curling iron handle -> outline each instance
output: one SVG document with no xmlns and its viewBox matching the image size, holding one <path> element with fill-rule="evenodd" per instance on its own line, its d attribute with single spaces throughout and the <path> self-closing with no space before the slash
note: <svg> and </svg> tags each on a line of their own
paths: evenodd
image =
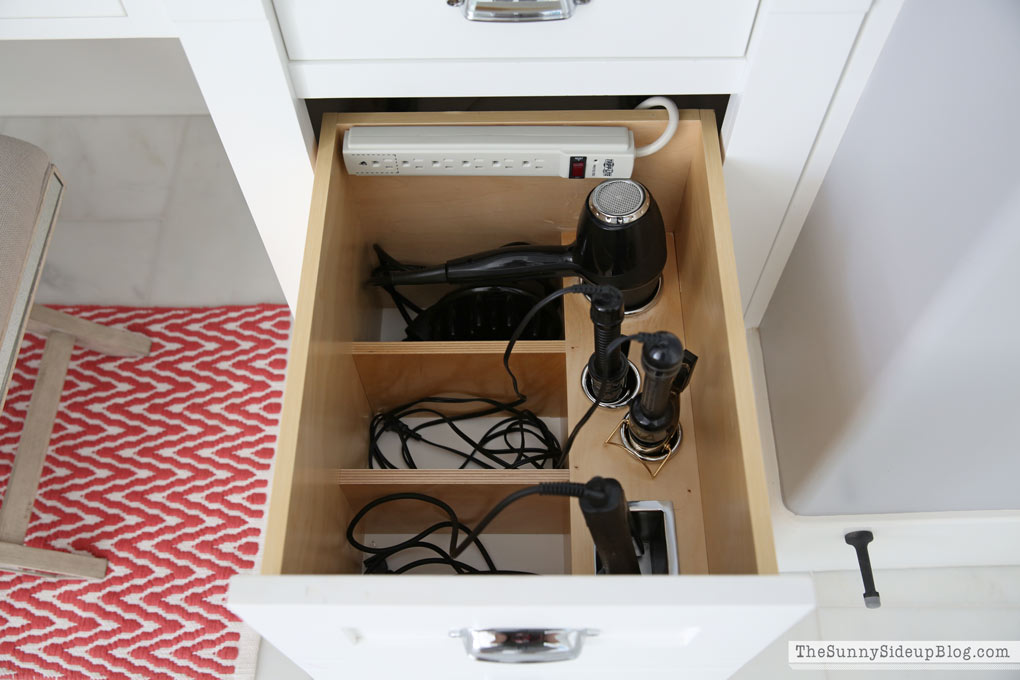
<svg viewBox="0 0 1020 680">
<path fill-rule="evenodd" d="M 640 406 L 646 416 L 653 419 L 663 416 L 669 411 L 674 381 L 682 367 L 684 356 L 684 349 L 680 340 L 673 333 L 661 332 L 655 341 L 645 343 L 642 354 L 642 365 L 645 375 L 645 384 L 640 397 Z"/>
<path fill-rule="evenodd" d="M 628 422 L 629 435 L 644 447 L 660 451 L 676 430 L 679 420 L 679 406 L 678 393 L 674 394 L 675 380 L 682 367 L 684 351 L 681 341 L 671 332 L 659 332 L 654 338 L 645 341 L 642 353 L 642 366 L 645 378 L 641 394 L 631 405 Z"/>
<path fill-rule="evenodd" d="M 609 574 L 641 574 L 632 538 L 629 507 L 622 487 L 616 479 L 595 477 L 585 486 L 601 491 L 601 498 L 597 500 L 587 497 L 582 497 L 579 502 L 585 521 L 593 540 L 596 550 Z"/>
<path fill-rule="evenodd" d="M 623 294 L 613 286 L 600 286 L 590 297 L 590 316 L 594 330 L 594 352 L 588 363 L 588 379 L 593 392 L 605 403 L 617 402 L 623 392 L 628 374 L 623 345 L 617 345 L 610 353 L 609 348 L 620 335 L 625 313 Z"/>
</svg>

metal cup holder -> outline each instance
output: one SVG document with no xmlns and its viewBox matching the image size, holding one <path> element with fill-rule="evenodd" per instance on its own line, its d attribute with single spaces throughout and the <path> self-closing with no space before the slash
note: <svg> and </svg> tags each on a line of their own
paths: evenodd
<svg viewBox="0 0 1020 680">
<path fill-rule="evenodd" d="M 624 407 L 630 403 L 640 390 L 641 380 L 640 372 L 634 363 L 628 361 L 627 375 L 623 391 L 617 399 L 611 402 L 600 402 L 599 406 L 614 409 Z M 581 386 L 588 399 L 594 403 L 597 397 L 589 372 L 587 364 L 581 374 Z"/>
</svg>

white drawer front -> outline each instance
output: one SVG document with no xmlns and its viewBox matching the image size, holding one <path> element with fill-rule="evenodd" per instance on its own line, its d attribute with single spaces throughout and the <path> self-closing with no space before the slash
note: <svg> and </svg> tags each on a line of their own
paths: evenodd
<svg viewBox="0 0 1020 680">
<path fill-rule="evenodd" d="M 348 0 L 274 0 L 290 60 L 463 59 L 539 59 L 709 57 L 743 57 L 757 8 L 758 0 L 596 0 L 578 7 L 568 20 L 522 23 L 484 23 L 465 20 L 460 8 L 450 8 L 444 0 L 377 0 L 369 2 Z"/>
<path fill-rule="evenodd" d="M 811 610 L 814 605 L 813 586 L 808 576 L 581 577 L 577 576 L 514 577 L 510 576 L 238 576 L 232 580 L 227 605 L 284 654 L 315 678 L 410 677 L 454 679 L 481 678 L 608 678 L 612 677 L 673 678 L 727 678 Z M 463 639 L 450 637 L 450 632 L 465 629 L 562 629 L 598 631 L 596 636 L 586 638 L 576 659 L 547 663 L 497 663 L 477 661 L 467 655 Z"/>
</svg>

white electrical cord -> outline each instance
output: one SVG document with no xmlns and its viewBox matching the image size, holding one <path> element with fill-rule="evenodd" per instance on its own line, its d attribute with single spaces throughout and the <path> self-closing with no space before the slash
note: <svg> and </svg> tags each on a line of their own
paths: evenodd
<svg viewBox="0 0 1020 680">
<path fill-rule="evenodd" d="M 666 109 L 669 117 L 667 127 L 660 137 L 650 144 L 635 149 L 635 157 L 644 157 L 655 153 L 662 149 L 672 138 L 678 128 L 679 118 L 679 109 L 672 100 L 662 96 L 655 96 L 642 101 L 635 109 L 646 109 L 660 106 Z"/>
</svg>

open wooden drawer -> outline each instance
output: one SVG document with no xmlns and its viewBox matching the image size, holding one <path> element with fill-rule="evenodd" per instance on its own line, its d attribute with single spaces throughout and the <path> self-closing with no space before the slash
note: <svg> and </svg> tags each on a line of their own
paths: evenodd
<svg viewBox="0 0 1020 680">
<path fill-rule="evenodd" d="M 650 189 L 665 218 L 670 252 L 660 299 L 649 311 L 628 318 L 623 331 L 671 330 L 700 358 L 690 388 L 682 396 L 683 439 L 679 449 L 654 480 L 646 468 L 621 449 L 603 443 L 623 414 L 601 408 L 581 432 L 563 470 L 367 470 L 368 424 L 374 411 L 445 390 L 507 399 L 513 393 L 501 363 L 504 343 L 378 342 L 382 297 L 364 284 L 375 259 L 370 246 L 378 242 L 400 260 L 431 263 L 516 241 L 551 244 L 571 241 L 583 200 L 598 180 L 503 177 L 355 177 L 347 175 L 338 152 L 344 131 L 353 125 L 480 124 L 627 125 L 641 146 L 656 138 L 666 125 L 663 111 L 586 112 L 326 115 L 323 121 L 308 236 L 290 358 L 261 577 L 239 578 L 232 586 L 230 605 L 293 659 L 317 637 L 297 624 L 317 617 L 287 607 L 329 603 L 342 607 L 351 581 L 387 592 L 406 592 L 398 581 L 430 578 L 429 588 L 477 589 L 469 577 L 348 577 L 335 581 L 309 578 L 306 590 L 272 575 L 360 574 L 362 557 L 345 542 L 346 523 L 367 500 L 396 491 L 419 491 L 447 500 L 468 525 L 511 490 L 542 481 L 586 481 L 596 474 L 620 480 L 629 500 L 669 500 L 676 510 L 681 575 L 764 575 L 777 571 L 714 115 L 709 111 L 684 111 L 675 137 L 662 151 L 637 161 L 633 177 Z M 564 340 L 519 342 L 511 361 L 538 415 L 565 416 L 570 428 L 590 405 L 580 386 L 580 373 L 593 347 L 586 302 L 578 295 L 564 301 Z M 718 603 L 732 606 L 717 633 L 744 620 L 766 632 L 749 636 L 766 644 L 810 608 L 809 588 L 774 576 L 743 592 L 728 579 L 700 581 L 694 591 L 719 593 Z M 512 506 L 492 529 L 499 533 L 558 533 L 569 537 L 567 571 L 580 585 L 593 570 L 593 547 L 576 502 L 536 497 Z M 431 521 L 427 514 L 400 506 L 377 514 L 368 530 L 374 533 L 409 533 Z M 600 590 L 635 587 L 633 577 L 596 577 Z M 666 597 L 674 586 L 691 591 L 688 579 L 657 576 L 659 593 Z M 330 630 L 349 625 L 331 613 Z M 744 618 L 736 604 L 759 613 Z M 763 625 L 765 608 L 775 616 Z"/>
</svg>

